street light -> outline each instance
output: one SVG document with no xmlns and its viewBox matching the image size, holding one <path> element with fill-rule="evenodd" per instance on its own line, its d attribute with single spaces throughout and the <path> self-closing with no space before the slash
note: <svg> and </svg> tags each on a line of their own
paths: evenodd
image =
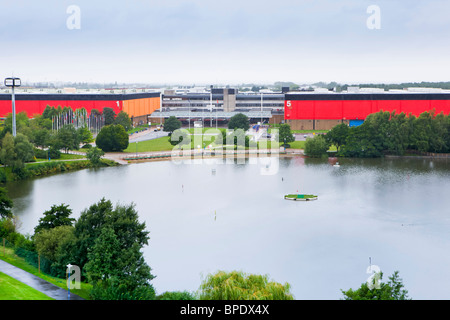
<svg viewBox="0 0 450 320">
<path fill-rule="evenodd" d="M 6 78 L 4 82 L 5 86 L 7 87 L 11 87 L 12 89 L 12 131 L 14 138 L 16 135 L 16 119 L 15 100 L 15 87 L 20 87 L 21 85 L 21 79 L 12 77 L 10 78 Z"/>
<path fill-rule="evenodd" d="M 162 107 L 163 105 L 162 101 L 163 97 L 162 90 L 160 93 L 160 129 L 162 126 Z"/>
<path fill-rule="evenodd" d="M 211 87 L 210 94 L 210 107 L 209 105 L 210 111 L 210 127 L 212 127 L 212 114 L 211 116 L 212 110 L 212 91 L 213 87 L 211 84 L 210 89 Z"/>
</svg>

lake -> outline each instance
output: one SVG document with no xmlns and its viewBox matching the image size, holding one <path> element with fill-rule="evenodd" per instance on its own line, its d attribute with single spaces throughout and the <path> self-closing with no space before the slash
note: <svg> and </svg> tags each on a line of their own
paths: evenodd
<svg viewBox="0 0 450 320">
<path fill-rule="evenodd" d="M 81 211 L 104 197 L 115 203 L 135 203 L 141 220 L 145 222 L 150 235 L 149 245 L 144 248 L 144 255 L 154 274 L 153 284 L 158 293 L 179 290 L 196 291 L 204 277 L 219 270 L 237 270 L 258 274 L 268 274 L 273 281 L 290 283 L 295 299 L 339 299 L 343 297 L 341 289 L 357 288 L 368 279 L 369 261 L 381 269 L 384 282 L 397 269 L 412 299 L 450 299 L 450 161 L 415 158 L 375 159 L 340 159 L 340 168 L 333 167 L 331 161 L 298 157 L 276 159 L 269 165 L 253 159 L 237 164 L 150 162 L 105 168 L 84 170 L 6 184 L 15 205 L 14 211 L 21 221 L 20 233 L 32 233 L 42 214 L 54 204 L 68 204 L 73 211 L 72 217 L 78 218 Z M 284 194 L 299 192 L 318 195 L 318 200 L 309 202 L 284 200 Z"/>
</svg>

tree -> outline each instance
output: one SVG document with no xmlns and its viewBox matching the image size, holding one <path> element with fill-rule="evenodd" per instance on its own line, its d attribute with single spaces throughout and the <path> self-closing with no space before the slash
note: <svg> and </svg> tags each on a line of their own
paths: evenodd
<svg viewBox="0 0 450 320">
<path fill-rule="evenodd" d="M 34 157 L 34 148 L 32 144 L 31 144 L 26 136 L 20 133 L 17 133 L 17 135 L 15 139 L 15 152 L 17 156 L 18 163 L 22 168 L 24 163 L 32 161 Z"/>
<path fill-rule="evenodd" d="M 345 143 L 340 150 L 341 155 L 348 157 L 363 157 L 367 158 L 374 157 L 382 157 L 384 151 L 388 150 L 391 137 L 389 121 L 391 114 L 388 112 L 384 112 L 380 111 L 369 115 L 362 125 L 349 129 L 348 135 Z"/>
<path fill-rule="evenodd" d="M 128 130 L 132 129 L 132 125 L 131 120 L 128 114 L 124 111 L 120 111 L 116 117 L 114 123 L 114 124 L 118 124 L 122 125 L 125 129 L 126 131 L 130 131 Z"/>
<path fill-rule="evenodd" d="M 391 117 L 389 124 L 387 146 L 389 152 L 398 155 L 403 155 L 410 144 L 411 128 L 408 124 L 408 119 L 404 113 L 397 114 L 394 112 L 392 112 Z"/>
<path fill-rule="evenodd" d="M 173 145 L 174 146 L 178 145 L 180 146 L 190 144 L 191 142 L 190 136 L 186 130 L 177 129 L 170 135 L 169 139 L 169 143 Z"/>
<path fill-rule="evenodd" d="M 238 113 L 230 118 L 228 125 L 228 129 L 241 129 L 245 131 L 249 130 L 250 124 L 249 120 L 247 116 L 241 113 Z"/>
<path fill-rule="evenodd" d="M 295 137 L 293 135 L 289 124 L 281 124 L 279 128 L 279 137 L 278 141 L 281 143 L 288 143 L 293 142 L 295 141 Z"/>
<path fill-rule="evenodd" d="M 151 273 L 151 269 L 145 262 L 141 250 L 144 245 L 148 244 L 149 239 L 145 224 L 138 221 L 138 215 L 134 205 L 117 205 L 113 208 L 112 204 L 109 200 L 101 199 L 99 202 L 84 210 L 75 225 L 75 234 L 78 240 L 75 246 L 76 250 L 77 263 L 86 273 L 89 280 L 94 286 L 93 295 L 98 299 L 104 299 L 112 296 L 123 299 L 127 293 L 135 291 L 146 297 L 154 296 L 154 289 L 149 283 L 154 277 Z M 134 294 L 126 297 L 131 299 L 138 298 Z"/>
<path fill-rule="evenodd" d="M 78 240 L 77 248 L 78 264 L 81 268 L 87 261 L 88 248 L 94 247 L 95 239 L 99 237 L 101 231 L 104 227 L 109 226 L 113 228 L 114 232 L 119 238 L 123 248 L 130 248 L 135 242 L 142 246 L 148 244 L 148 233 L 145 229 L 145 223 L 139 223 L 138 218 L 138 214 L 133 204 L 129 205 L 118 205 L 114 208 L 110 200 L 102 198 L 99 202 L 92 205 L 88 208 L 82 211 L 81 215 L 75 224 L 75 234 Z"/>
<path fill-rule="evenodd" d="M 386 284 L 381 282 L 379 288 L 369 288 L 367 282 L 362 284 L 361 287 L 356 290 L 350 289 L 346 291 L 341 290 L 344 296 L 344 300 L 410 300 L 408 297 L 408 291 L 402 288 L 404 287 L 401 277 L 399 279 L 399 272 L 395 271 Z M 381 272 L 380 277 L 380 281 L 383 275 Z"/>
<path fill-rule="evenodd" d="M 156 300 L 196 300 L 196 295 L 187 291 L 167 291 L 155 297 Z"/>
<path fill-rule="evenodd" d="M 234 271 L 228 273 L 223 271 L 219 271 L 215 274 L 210 274 L 202 283 L 199 289 L 199 299 L 202 300 L 293 300 L 293 296 L 290 290 L 290 286 L 288 283 L 282 284 L 270 281 L 267 275 L 260 275 L 246 274 L 242 272 Z"/>
<path fill-rule="evenodd" d="M 313 138 L 307 138 L 305 144 L 305 154 L 310 157 L 321 157 L 327 154 L 328 148 L 329 150 L 329 145 L 325 139 L 323 135 L 317 135 Z"/>
<path fill-rule="evenodd" d="M 73 125 L 69 124 L 70 125 L 65 125 L 61 128 L 60 128 L 56 134 L 55 139 L 56 137 L 56 145 L 58 145 L 59 149 L 63 149 L 66 153 L 70 150 L 79 150 L 80 138 L 77 131 Z"/>
<path fill-rule="evenodd" d="M 103 110 L 103 115 L 105 119 L 105 125 L 110 125 L 114 124 L 116 115 L 113 108 L 107 107 L 106 106 Z"/>
<path fill-rule="evenodd" d="M 35 228 L 35 235 L 43 230 L 48 230 L 60 226 L 70 226 L 74 223 L 75 219 L 69 217 L 72 212 L 68 205 L 60 204 L 62 205 L 53 205 L 50 210 L 48 210 L 43 213 L 44 217 L 40 218 L 38 224 Z"/>
<path fill-rule="evenodd" d="M 21 112 L 16 113 L 16 132 L 24 134 L 28 137 L 31 137 L 30 120 L 25 110 Z M 9 113 L 6 118 L 4 122 L 4 127 L 2 132 L 2 136 L 4 136 L 7 132 L 12 133 L 12 113 Z"/>
<path fill-rule="evenodd" d="M 55 108 L 48 105 L 47 105 L 42 114 L 42 117 L 45 119 L 50 119 L 50 121 L 55 114 L 56 116 L 56 110 Z"/>
<path fill-rule="evenodd" d="M 6 166 L 10 166 L 13 171 L 20 170 L 24 167 L 24 163 L 27 162 L 32 161 L 34 157 L 34 150 L 33 145 L 29 142 L 27 137 L 21 133 L 17 133 L 17 135 L 15 138 L 8 132 L 2 140 L 2 148 L 0 152 L 0 161 Z"/>
<path fill-rule="evenodd" d="M 2 187 L 0 187 L 0 218 L 12 218 L 13 214 L 11 210 L 13 206 L 13 202 L 9 197 L 7 193 L 7 189 Z"/>
<path fill-rule="evenodd" d="M 77 133 L 79 142 L 86 144 L 90 143 L 94 141 L 92 132 L 89 130 L 87 126 L 82 126 L 77 129 Z"/>
<path fill-rule="evenodd" d="M 104 152 L 100 149 L 96 147 L 94 147 L 87 150 L 86 155 L 87 158 L 95 168 L 97 166 L 101 164 L 101 158 L 104 154 Z"/>
<path fill-rule="evenodd" d="M 127 148 L 129 143 L 129 136 L 122 125 L 109 125 L 103 127 L 98 134 L 95 142 L 97 146 L 105 152 L 110 152 L 117 151 L 121 152 Z"/>
<path fill-rule="evenodd" d="M 341 146 L 345 144 L 347 137 L 348 137 L 349 127 L 347 124 L 343 123 L 340 124 L 335 126 L 325 135 L 326 140 L 331 144 L 335 145 L 337 149 L 337 152 L 339 152 Z"/>
<path fill-rule="evenodd" d="M 235 146 L 248 147 L 249 145 L 250 138 L 246 135 L 243 129 L 236 129 L 238 130 L 234 130 L 230 135 L 227 135 L 227 140 L 233 139 L 232 142 Z M 230 142 L 228 141 L 224 141 L 228 144 Z"/>
<path fill-rule="evenodd" d="M 11 133 L 8 132 L 3 138 L 2 141 L 2 148 L 0 152 L 0 159 L 2 163 L 6 166 L 11 166 L 11 167 L 15 166 L 15 165 L 17 161 L 17 156 L 15 148 L 14 138 Z"/>
<path fill-rule="evenodd" d="M 171 133 L 178 129 L 180 129 L 182 124 L 180 120 L 179 120 L 174 116 L 172 116 L 165 120 L 163 128 L 163 131 Z"/>
<path fill-rule="evenodd" d="M 48 129 L 42 128 L 40 128 L 33 131 L 33 143 L 38 147 L 44 148 L 48 146 L 49 145 L 50 137 L 50 132 Z"/>
<path fill-rule="evenodd" d="M 73 239 L 74 235 L 74 227 L 67 225 L 63 225 L 52 228 L 43 230 L 36 234 L 34 238 L 34 242 L 36 247 L 37 252 L 44 257 L 52 261 L 57 261 L 60 254 L 61 256 L 60 250 L 64 243 Z"/>
</svg>

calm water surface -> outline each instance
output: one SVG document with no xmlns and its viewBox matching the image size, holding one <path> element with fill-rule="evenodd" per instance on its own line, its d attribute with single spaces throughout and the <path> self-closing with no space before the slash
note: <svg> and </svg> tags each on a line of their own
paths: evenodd
<svg viewBox="0 0 450 320">
<path fill-rule="evenodd" d="M 170 161 L 137 164 L 68 173 L 6 185 L 15 204 L 14 212 L 22 219 L 21 232 L 31 234 L 43 212 L 55 204 L 66 203 L 73 209 L 73 217 L 78 218 L 81 211 L 104 197 L 116 203 L 135 203 L 141 220 L 145 222 L 150 234 L 149 244 L 143 251 L 155 277 L 153 283 L 158 293 L 170 290 L 196 290 L 205 276 L 218 270 L 239 270 L 250 273 L 267 274 L 277 282 L 290 282 L 295 299 L 342 299 L 341 289 L 357 288 L 371 275 L 366 273 L 370 258 L 373 264 L 379 266 L 384 274 L 383 281 L 397 269 L 412 299 L 450 299 L 450 162 L 424 159 L 363 159 L 341 160 L 341 168 L 333 167 L 328 161 L 297 158 L 279 159 L 279 165 L 274 174 L 264 175 L 264 164 L 177 164 Z M 308 202 L 285 201 L 282 195 L 297 192 L 319 194 L 319 200 Z"/>
</svg>

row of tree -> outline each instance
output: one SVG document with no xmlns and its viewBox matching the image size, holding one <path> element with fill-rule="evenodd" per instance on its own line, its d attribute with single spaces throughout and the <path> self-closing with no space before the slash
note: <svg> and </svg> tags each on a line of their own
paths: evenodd
<svg viewBox="0 0 450 320">
<path fill-rule="evenodd" d="M 63 125 L 56 130 L 53 122 L 56 116 L 62 117 L 71 115 L 72 113 L 70 108 L 53 107 L 47 106 L 42 115 L 35 115 L 31 120 L 25 112 L 16 113 L 16 123 L 17 133 L 16 137 L 12 137 L 12 114 L 7 115 L 0 133 L 0 163 L 4 165 L 12 168 L 13 172 L 19 171 L 24 168 L 25 163 L 34 161 L 34 158 L 49 159 L 59 159 L 62 151 L 67 153 L 70 150 L 77 150 L 82 146 L 91 147 L 90 143 L 94 141 L 93 134 L 86 125 L 77 127 L 69 121 L 68 123 Z M 103 113 L 106 125 L 97 136 L 97 143 L 100 149 L 106 152 L 111 151 L 121 151 L 127 148 L 128 144 L 128 135 L 126 131 L 131 128 L 131 120 L 126 112 L 121 111 L 117 116 L 112 108 L 104 108 Z M 101 153 L 97 150 L 88 152 L 93 154 L 95 159 Z M 100 113 L 94 109 L 93 113 Z"/>
<path fill-rule="evenodd" d="M 350 127 L 344 123 L 336 126 L 329 131 L 326 135 L 318 136 L 313 139 L 307 139 L 305 147 L 305 153 L 311 156 L 319 156 L 325 154 L 331 145 L 335 145 L 337 149 L 337 155 L 345 157 L 380 157 L 387 154 L 398 155 L 403 155 L 410 150 L 419 152 L 450 153 L 450 115 L 445 115 L 442 113 L 436 114 L 433 112 L 423 112 L 417 117 L 411 114 L 407 115 L 405 113 L 385 112 L 381 111 L 369 115 L 361 126 L 354 127 Z"/>
</svg>

